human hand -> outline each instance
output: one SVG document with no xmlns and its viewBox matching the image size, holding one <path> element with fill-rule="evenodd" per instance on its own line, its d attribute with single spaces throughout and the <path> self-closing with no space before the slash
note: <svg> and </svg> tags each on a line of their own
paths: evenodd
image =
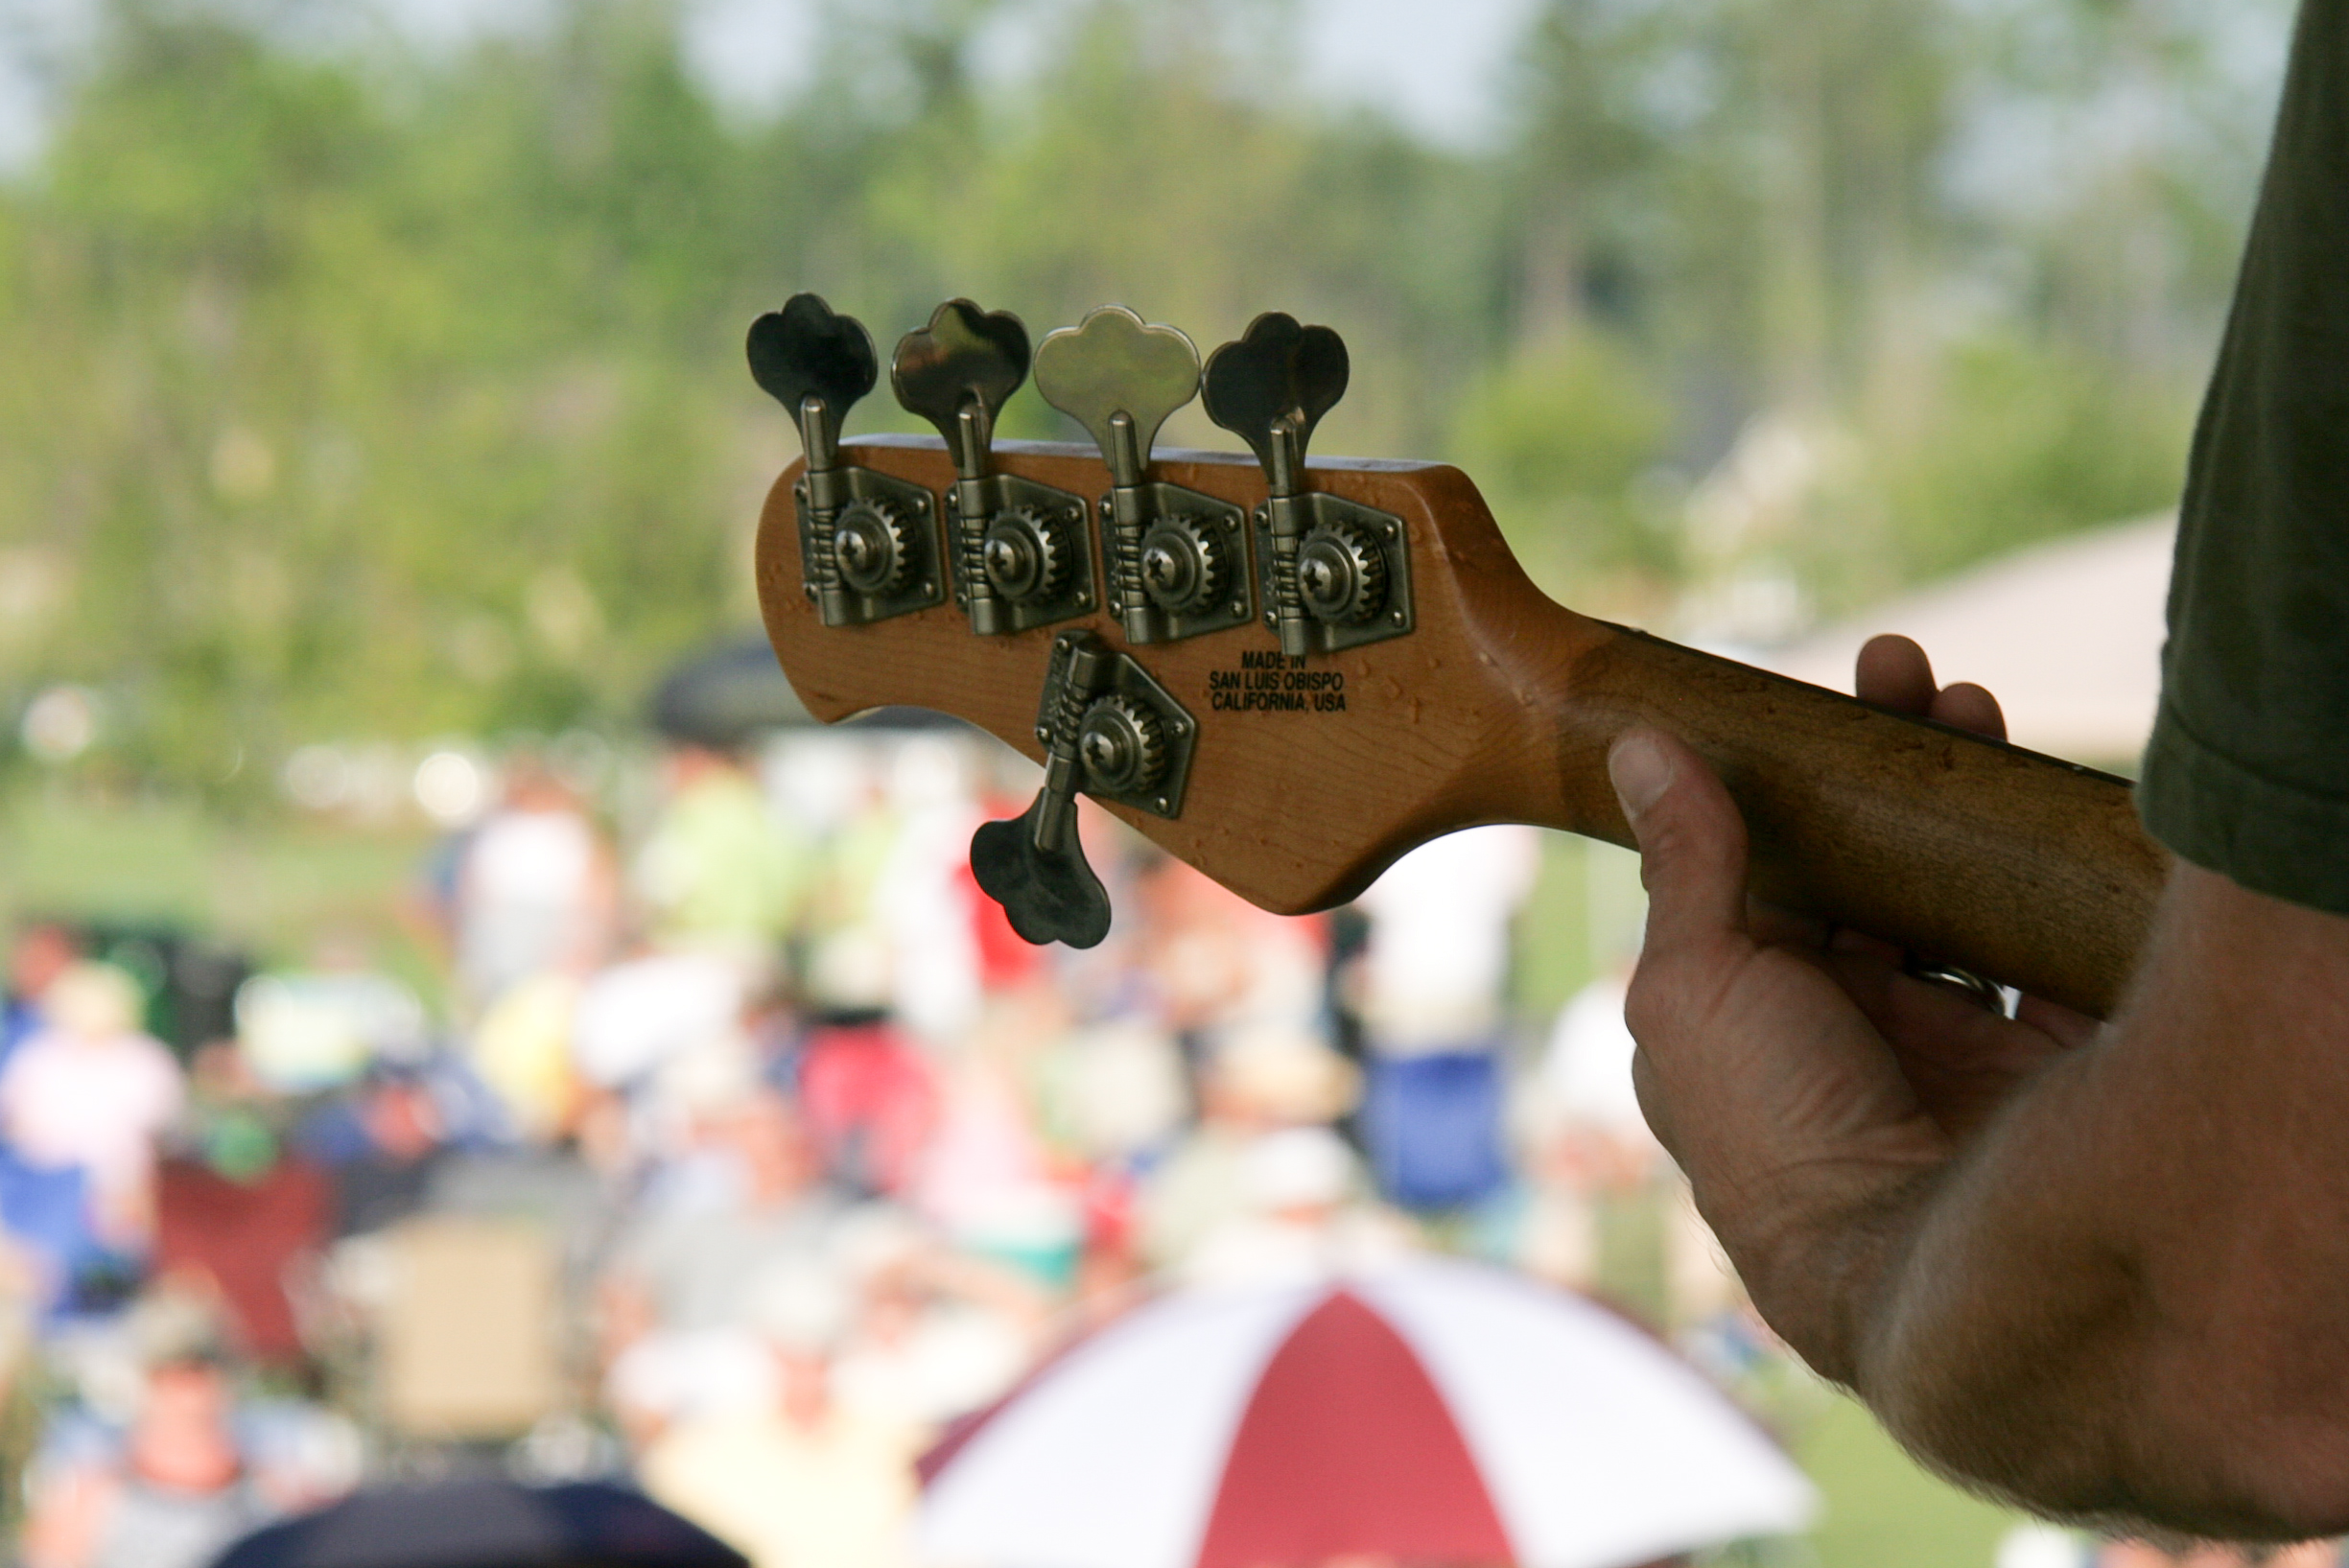
<svg viewBox="0 0 2349 1568">
<path fill-rule="evenodd" d="M 1948 986 L 1905 974 L 1903 952 L 1884 941 L 1748 906 L 1746 827 L 1727 792 L 1697 754 L 1670 737 L 1642 726 L 1618 738 L 1609 760 L 1616 789 L 1640 847 L 1651 903 L 1645 948 L 1627 1000 L 1641 1104 L 1657 1135 L 1689 1175 L 1699 1203 L 1771 1323 L 1821 1372 L 1849 1382 L 1868 1292 L 1887 1248 L 1897 1245 L 1923 1192 L 2025 1076 L 2093 1031 L 2092 1022 L 2035 1000 L 2010 1020 Z M 1905 638 L 1876 638 L 1859 656 L 1858 691 L 1865 701 L 1994 736 L 2004 734 L 1996 700 L 1977 686 L 1936 687 L 1926 656 Z"/>
</svg>

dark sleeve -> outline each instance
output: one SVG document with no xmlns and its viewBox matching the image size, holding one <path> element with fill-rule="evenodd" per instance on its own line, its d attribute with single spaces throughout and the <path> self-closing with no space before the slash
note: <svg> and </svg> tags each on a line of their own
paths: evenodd
<svg viewBox="0 0 2349 1568">
<path fill-rule="evenodd" d="M 2349 0 L 2304 0 L 2272 151 L 2221 352 L 2195 440 L 2170 599 L 2162 704 L 2144 764 L 2139 805 L 2149 831 L 2182 856 L 2262 893 L 2349 915 Z"/>
</svg>

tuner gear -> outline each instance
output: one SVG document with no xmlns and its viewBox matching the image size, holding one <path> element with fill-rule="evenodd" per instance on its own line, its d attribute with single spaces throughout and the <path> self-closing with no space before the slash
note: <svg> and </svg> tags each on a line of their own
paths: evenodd
<svg viewBox="0 0 2349 1568">
<path fill-rule="evenodd" d="M 1307 612 L 1324 623 L 1349 624 L 1366 621 L 1378 613 L 1385 601 L 1388 573 L 1384 556 L 1364 529 L 1346 522 L 1324 522 L 1308 529 L 1300 547 L 1296 566 L 1298 592 Z"/>
<path fill-rule="evenodd" d="M 1022 603 L 1051 599 L 1060 592 L 1069 573 L 1073 551 L 1064 534 L 1065 521 L 1034 507 L 1017 505 L 998 512 L 986 530 L 980 550 L 981 566 L 990 584 L 1009 601 Z"/>
<path fill-rule="evenodd" d="M 1097 699 L 1088 707 L 1076 741 L 1089 791 L 1115 796 L 1139 794 L 1153 788 L 1166 768 L 1166 750 L 1163 720 L 1149 708 L 1121 696 L 1113 695 Z"/>
<path fill-rule="evenodd" d="M 1139 567 L 1144 591 L 1155 605 L 1171 614 L 1193 613 L 1218 601 L 1224 592 L 1229 572 L 1224 536 L 1193 516 L 1180 514 L 1158 521 L 1142 538 Z"/>
<path fill-rule="evenodd" d="M 834 550 L 842 583 L 857 594 L 876 597 L 893 594 L 903 588 L 910 575 L 912 561 L 905 520 L 897 507 L 883 500 L 867 498 L 855 501 L 841 510 L 834 524 Z"/>
</svg>

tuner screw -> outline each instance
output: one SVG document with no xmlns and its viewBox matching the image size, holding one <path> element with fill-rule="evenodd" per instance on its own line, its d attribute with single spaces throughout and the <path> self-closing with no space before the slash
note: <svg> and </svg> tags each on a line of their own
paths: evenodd
<svg viewBox="0 0 2349 1568">
<path fill-rule="evenodd" d="M 1077 737 L 1077 750 L 1091 790 L 1116 798 L 1143 794 L 1154 787 L 1164 770 L 1166 760 L 1162 718 L 1150 709 L 1121 696 L 1097 698 L 1088 709 Z"/>
<path fill-rule="evenodd" d="M 857 500 L 841 510 L 836 523 L 834 550 L 843 583 L 860 595 L 878 597 L 895 593 L 904 586 L 912 567 L 904 525 L 894 507 L 881 500 Z"/>
<path fill-rule="evenodd" d="M 1297 583 L 1306 610 L 1318 620 L 1329 623 L 1351 623 L 1367 620 L 1380 612 L 1385 595 L 1387 571 L 1385 559 L 1362 529 L 1346 523 L 1322 523 L 1309 529 L 1302 543 L 1297 560 Z"/>
<path fill-rule="evenodd" d="M 998 513 L 986 531 L 981 548 L 981 564 L 990 583 L 1006 598 L 1018 603 L 1048 600 L 1058 593 L 1069 571 L 1070 553 L 1062 533 L 1062 519 L 1025 507 L 1012 507 Z"/>
<path fill-rule="evenodd" d="M 1205 527 L 1200 519 L 1181 514 L 1162 519 L 1146 532 L 1140 544 L 1139 566 L 1144 590 L 1159 608 L 1173 614 L 1196 613 L 1221 596 L 1226 575 L 1225 546 L 1220 534 Z"/>
</svg>

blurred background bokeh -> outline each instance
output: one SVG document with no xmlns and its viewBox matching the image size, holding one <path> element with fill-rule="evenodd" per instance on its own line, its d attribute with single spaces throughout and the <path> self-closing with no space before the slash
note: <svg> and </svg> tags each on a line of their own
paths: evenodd
<svg viewBox="0 0 2349 1568">
<path fill-rule="evenodd" d="M 653 1455 L 741 1387 L 745 1342 L 779 1355 L 787 1406 L 810 1357 L 914 1439 L 994 1394 L 1069 1322 L 1156 1272 L 1213 1274 L 1298 1219 L 1498 1260 L 1612 1299 L 1688 1347 L 1794 1447 L 1826 1499 L 1811 1537 L 1740 1548 L 1746 1559 L 1888 1568 L 2087 1560 L 1912 1468 L 1856 1410 L 1806 1382 L 1749 1317 L 1622 1098 L 1619 989 L 1642 908 L 1630 857 L 1529 831 L 1464 836 L 1334 916 L 1272 921 L 1097 823 L 1120 924 L 1094 955 L 1020 948 L 960 868 L 970 827 L 1033 786 L 1022 762 L 951 728 L 816 733 L 779 706 L 713 733 L 652 721 L 664 680 L 728 680 L 756 623 L 749 539 L 794 435 L 741 364 L 748 320 L 810 288 L 890 341 L 957 293 L 1047 330 L 1116 300 L 1214 346 L 1269 308 L 1340 329 L 1354 374 L 1316 450 L 1461 463 L 1539 583 L 1574 607 L 1814 674 L 1875 623 L 1982 623 L 1978 602 L 2032 607 L 1991 645 L 2089 625 L 2098 653 L 2033 653 L 2022 674 L 2060 696 L 2119 657 L 2110 701 L 2022 737 L 2126 770 L 2149 709 L 2163 542 L 2251 202 L 2291 14 L 2288 0 L 0 0 L 0 903 L 15 948 L 0 1095 L 0 1467 L 35 1568 L 86 1564 L 149 1445 L 237 1443 L 278 1491 L 206 1513 L 215 1522 L 333 1493 L 364 1473 L 662 1474 Z M 504 1294 L 471 1335 L 439 1321 L 485 1278 Z M 1024 388 L 1005 434 L 1072 433 Z M 774 1263 L 763 1284 L 704 1267 L 711 1249 Z M 849 431 L 916 428 L 881 395 Z M 1190 409 L 1170 440 L 1230 445 Z"/>
</svg>

